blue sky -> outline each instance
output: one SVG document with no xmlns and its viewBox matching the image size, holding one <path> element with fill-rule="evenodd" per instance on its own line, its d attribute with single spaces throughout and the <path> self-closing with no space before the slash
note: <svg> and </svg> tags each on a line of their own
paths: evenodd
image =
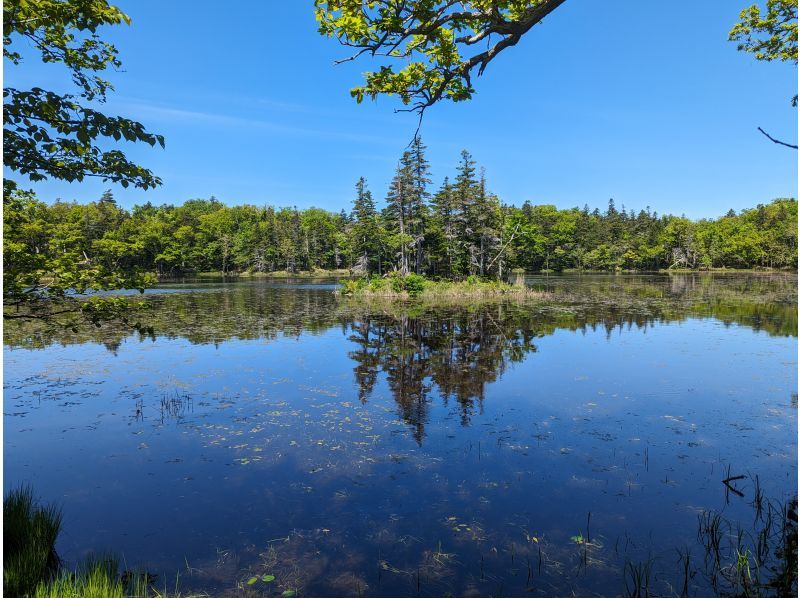
<svg viewBox="0 0 800 598">
<path fill-rule="evenodd" d="M 515 46 L 500 54 L 476 83 L 477 94 L 471 102 L 437 105 L 427 111 L 421 134 L 429 150 L 435 187 L 452 172 L 464 147 L 485 167 L 490 188 L 505 202 L 604 207 L 612 196 L 618 207 L 645 208 L 694 217 L 713 217 L 781 197 L 796 197 L 798 152 L 771 144 L 755 130 L 759 125 L 775 136 L 797 143 L 797 110 L 789 105 L 797 87 L 797 68 L 787 63 L 759 63 L 727 41 L 727 34 L 747 0 L 710 0 L 680 4 L 631 0 L 569 0 Z M 116 90 L 103 109 L 133 118 L 166 137 L 166 150 L 127 145 L 127 153 L 162 177 L 164 186 L 146 193 L 93 180 L 70 184 L 51 180 L 32 185 L 43 200 L 95 200 L 110 186 L 121 205 L 174 203 L 213 195 L 226 202 L 349 209 L 357 177 L 364 175 L 376 197 L 382 199 L 396 162 L 417 127 L 414 115 L 393 113 L 399 104 L 393 97 L 357 105 L 348 92 L 375 63 L 366 61 L 334 66 L 333 61 L 346 55 L 346 49 L 316 33 L 312 0 L 234 2 L 125 0 L 118 5 L 133 18 L 133 26 L 108 28 L 102 34 L 118 47 L 125 71 L 111 74 Z M 5 67 L 5 86 L 67 88 L 63 69 L 29 60 L 24 67 Z"/>
</svg>

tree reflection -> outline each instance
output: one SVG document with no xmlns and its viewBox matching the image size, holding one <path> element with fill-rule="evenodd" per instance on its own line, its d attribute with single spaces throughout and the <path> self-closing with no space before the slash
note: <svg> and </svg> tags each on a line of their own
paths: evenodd
<svg viewBox="0 0 800 598">
<path fill-rule="evenodd" d="M 494 305 L 475 310 L 457 309 L 427 311 L 414 316 L 404 313 L 396 316 L 385 314 L 355 319 L 349 323 L 349 340 L 359 347 L 348 354 L 356 363 L 354 371 L 360 401 L 367 401 L 372 393 L 380 372 L 385 374 L 388 387 L 398 407 L 398 415 L 411 426 L 418 443 L 422 440 L 432 398 L 438 397 L 446 403 L 456 401 L 462 423 L 467 424 L 474 413 L 481 411 L 486 385 L 500 378 L 509 363 L 522 360 L 525 355 L 536 350 L 533 340 L 538 335 L 535 331 L 532 314 L 521 310 L 510 310 L 505 305 Z"/>
<path fill-rule="evenodd" d="M 511 363 L 522 361 L 529 353 L 537 351 L 534 340 L 562 329 L 575 331 L 604 330 L 608 337 L 616 331 L 645 330 L 659 323 L 711 317 L 730 325 L 742 325 L 774 335 L 797 336 L 797 277 L 742 276 L 724 277 L 690 275 L 661 277 L 625 276 L 554 278 L 533 281 L 550 292 L 549 300 L 492 302 L 453 306 L 393 303 L 375 304 L 337 299 L 331 291 L 302 287 L 236 284 L 149 297 L 150 308 L 143 313 L 151 333 L 137 333 L 139 342 L 160 338 L 182 338 L 192 343 L 217 345 L 232 340 L 269 340 L 282 336 L 320 333 L 338 327 L 353 346 L 346 349 L 353 362 L 359 401 L 368 402 L 383 375 L 396 403 L 399 417 L 410 426 L 417 441 L 422 443 L 432 401 L 454 402 L 463 425 L 482 409 L 486 385 L 499 379 Z M 109 327 L 72 330 L 16 320 L 5 325 L 4 342 L 11 347 L 42 348 L 54 344 L 101 343 L 116 356 L 124 343 L 137 340 L 129 329 Z"/>
</svg>

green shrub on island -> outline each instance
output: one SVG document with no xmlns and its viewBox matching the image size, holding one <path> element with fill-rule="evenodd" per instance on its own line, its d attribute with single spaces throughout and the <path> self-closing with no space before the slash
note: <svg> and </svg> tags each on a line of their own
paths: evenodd
<svg viewBox="0 0 800 598">
<path fill-rule="evenodd" d="M 355 279 L 343 280 L 336 294 L 354 297 L 377 297 L 397 299 L 451 299 L 501 296 L 505 295 L 535 297 L 541 296 L 544 294 L 524 286 L 514 285 L 498 280 L 471 275 L 462 281 L 434 280 L 412 273 L 404 276 L 395 271 L 382 277 L 366 277 Z"/>
</svg>

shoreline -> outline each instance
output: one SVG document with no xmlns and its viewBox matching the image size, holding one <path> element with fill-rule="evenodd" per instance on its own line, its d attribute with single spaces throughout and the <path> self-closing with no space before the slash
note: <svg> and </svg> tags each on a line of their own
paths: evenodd
<svg viewBox="0 0 800 598">
<path fill-rule="evenodd" d="M 508 276 L 526 276 L 575 275 L 595 275 L 600 274 L 609 275 L 632 274 L 641 275 L 656 274 L 798 274 L 797 269 L 776 268 L 715 268 L 695 269 L 683 268 L 644 270 L 628 269 L 612 270 L 575 269 L 571 268 L 559 271 L 551 270 L 513 272 Z M 264 278 L 287 279 L 341 278 L 348 279 L 357 279 L 357 275 L 346 269 L 317 269 L 319 270 L 290 272 L 283 270 L 268 272 L 229 272 L 225 274 L 216 271 L 190 272 L 179 275 L 158 275 L 158 281 L 164 281 L 185 278 L 240 278 L 245 279 Z M 456 283 L 461 281 L 447 281 Z"/>
</svg>

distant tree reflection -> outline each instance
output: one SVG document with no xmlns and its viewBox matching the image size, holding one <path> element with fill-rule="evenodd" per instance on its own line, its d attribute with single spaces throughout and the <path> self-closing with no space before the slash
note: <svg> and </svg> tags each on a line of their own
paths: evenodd
<svg viewBox="0 0 800 598">
<path fill-rule="evenodd" d="M 467 424 L 474 413 L 481 410 L 486 386 L 501 376 L 510 362 L 521 361 L 527 353 L 536 351 L 530 316 L 522 320 L 504 306 L 487 306 L 479 310 L 437 310 L 413 317 L 407 314 L 375 316 L 354 320 L 348 326 L 350 332 L 348 339 L 359 346 L 348 354 L 356 363 L 354 372 L 361 402 L 368 400 L 374 388 L 379 372 L 385 372 L 388 386 L 398 407 L 398 415 L 412 427 L 417 441 L 422 441 L 432 395 L 440 397 L 444 402 L 456 401 L 462 423 Z"/>
</svg>

